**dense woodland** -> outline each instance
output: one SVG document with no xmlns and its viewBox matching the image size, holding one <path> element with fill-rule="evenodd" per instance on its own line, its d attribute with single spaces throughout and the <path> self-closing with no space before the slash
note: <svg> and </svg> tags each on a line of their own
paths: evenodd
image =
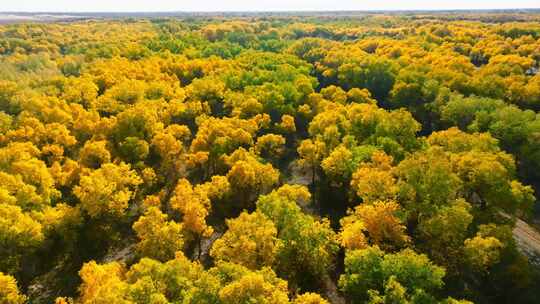
<svg viewBox="0 0 540 304">
<path fill-rule="evenodd" d="M 354 17 L 220 17 L 90 20 L 61 23 L 23 23 L 0 25 L 0 304 L 41 303 L 315 304 L 344 303 L 396 304 L 539 303 L 540 277 L 538 269 L 521 250 L 511 234 L 516 218 L 534 222 L 535 189 L 540 188 L 540 15 L 378 15 Z"/>
</svg>

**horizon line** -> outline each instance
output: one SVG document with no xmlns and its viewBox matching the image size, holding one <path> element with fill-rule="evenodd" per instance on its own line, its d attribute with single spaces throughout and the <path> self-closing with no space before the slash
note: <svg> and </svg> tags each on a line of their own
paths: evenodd
<svg viewBox="0 0 540 304">
<path fill-rule="evenodd" d="M 316 12 L 427 12 L 471 11 L 508 11 L 531 10 L 540 10 L 540 6 L 538 7 L 524 7 L 502 8 L 445 8 L 441 9 L 429 8 L 407 9 L 297 9 L 253 10 L 249 9 L 245 10 L 154 10 L 139 10 L 135 11 L 125 10 L 102 10 L 91 11 L 63 10 L 40 10 L 30 11 L 16 10 L 0 11 L 0 14 L 14 14 L 18 13 L 29 14 L 51 14 L 70 13 L 74 14 L 91 13 L 281 13 L 292 12 L 296 13 L 309 12 L 309 13 Z"/>
</svg>

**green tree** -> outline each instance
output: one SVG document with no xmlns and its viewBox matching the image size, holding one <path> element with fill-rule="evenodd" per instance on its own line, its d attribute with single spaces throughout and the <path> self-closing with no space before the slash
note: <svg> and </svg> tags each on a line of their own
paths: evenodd
<svg viewBox="0 0 540 304">
<path fill-rule="evenodd" d="M 443 278 L 445 274 L 444 268 L 434 265 L 425 255 L 416 253 L 409 248 L 394 254 L 386 254 L 377 247 L 369 247 L 365 249 L 354 250 L 347 252 L 345 260 L 345 273 L 340 277 L 339 284 L 342 289 L 351 300 L 355 303 L 362 303 L 368 296 L 370 290 L 383 292 L 386 285 L 390 282 L 397 282 L 404 288 L 410 292 L 414 293 L 421 292 L 431 293 L 436 291 L 443 287 Z"/>
<path fill-rule="evenodd" d="M 273 221 L 277 231 L 277 237 L 284 243 L 277 254 L 277 266 L 278 272 L 288 279 L 290 283 L 302 286 L 310 286 L 306 284 L 318 283 L 331 266 L 338 249 L 336 236 L 330 227 L 329 220 L 318 220 L 311 216 L 303 213 L 297 203 L 275 190 L 270 194 L 260 197 L 257 203 L 257 210 Z"/>
</svg>

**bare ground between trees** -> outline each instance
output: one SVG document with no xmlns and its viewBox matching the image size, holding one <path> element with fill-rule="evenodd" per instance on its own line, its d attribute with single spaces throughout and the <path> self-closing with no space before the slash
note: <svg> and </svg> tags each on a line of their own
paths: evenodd
<svg viewBox="0 0 540 304">
<path fill-rule="evenodd" d="M 516 241 L 519 247 L 531 260 L 531 262 L 540 267 L 540 233 L 534 228 L 525 222 L 519 219 L 516 219 L 516 224 L 513 231 L 514 238 Z"/>
</svg>

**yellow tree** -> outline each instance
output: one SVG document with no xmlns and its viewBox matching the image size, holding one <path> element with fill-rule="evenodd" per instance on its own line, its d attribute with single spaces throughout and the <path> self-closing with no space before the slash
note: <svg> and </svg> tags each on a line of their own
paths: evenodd
<svg viewBox="0 0 540 304">
<path fill-rule="evenodd" d="M 104 215 L 108 215 L 119 216 L 123 215 L 128 206 L 129 201 L 132 199 L 135 187 L 142 183 L 141 179 L 135 172 L 131 170 L 129 165 L 122 163 L 118 165 L 109 163 L 96 170 L 91 171 L 81 177 L 78 186 L 74 187 L 73 192 L 79 200 L 83 209 L 92 217 L 98 217 Z"/>
<path fill-rule="evenodd" d="M 257 269 L 266 266 L 272 266 L 274 263 L 281 244 L 280 240 L 277 237 L 277 230 L 273 223 L 266 216 L 259 212 L 249 214 L 243 211 L 238 218 L 226 221 L 228 229 L 222 237 L 214 242 L 210 254 L 215 259 L 240 264 L 251 269 Z"/>
<path fill-rule="evenodd" d="M 240 200 L 240 204 L 248 204 L 259 195 L 267 191 L 279 181 L 279 171 L 274 168 L 271 164 L 265 164 L 260 162 L 252 153 L 240 148 L 229 156 L 225 158 L 226 162 L 230 167 L 227 177 L 234 195 Z"/>
<path fill-rule="evenodd" d="M 156 132 L 151 141 L 151 146 L 160 158 L 160 169 L 168 181 L 172 181 L 176 180 L 175 176 L 180 173 L 181 173 L 187 169 L 185 168 L 190 166 L 186 160 L 186 154 L 185 156 L 186 149 L 185 145 L 191 135 L 191 132 L 187 126 L 174 124 L 169 126 L 163 130 Z"/>
<path fill-rule="evenodd" d="M 213 175 L 211 180 L 203 184 L 197 185 L 196 190 L 201 193 L 205 193 L 211 201 L 224 199 L 230 195 L 231 186 L 226 176 Z"/>
<path fill-rule="evenodd" d="M 190 149 L 190 153 L 205 152 L 209 153 L 207 167 L 207 175 L 211 176 L 217 169 L 219 157 L 225 154 L 231 153 L 239 147 L 244 146 L 249 146 L 253 145 L 253 138 L 256 132 L 259 128 L 256 118 L 245 120 L 237 118 L 225 118 L 221 119 L 212 117 L 201 117 L 199 120 L 199 127 L 194 139 L 191 143 Z"/>
<path fill-rule="evenodd" d="M 406 228 L 399 217 L 400 207 L 395 201 L 378 201 L 371 204 L 364 203 L 356 207 L 355 210 L 341 220 L 342 230 L 341 235 L 342 245 L 348 249 L 361 249 L 367 245 L 366 238 L 370 244 L 376 245 L 383 249 L 390 250 L 403 247 L 410 241 L 410 237 L 406 233 Z"/>
<path fill-rule="evenodd" d="M 42 229 L 42 225 L 31 217 L 28 213 L 24 213 L 20 207 L 2 202 L 0 205 L 0 239 L 2 242 L 2 246 L 0 246 L 0 271 L 14 273 L 19 270 L 22 257 L 33 252 L 41 245 L 44 240 L 44 235 Z"/>
<path fill-rule="evenodd" d="M 254 148 L 256 154 L 265 159 L 271 160 L 274 164 L 278 161 L 285 151 L 284 152 L 285 139 L 283 136 L 274 134 L 267 134 L 257 138 Z"/>
<path fill-rule="evenodd" d="M 294 202 L 300 206 L 304 206 L 310 203 L 311 198 L 311 194 L 306 186 L 300 185 L 296 185 L 286 184 L 274 191 L 277 196 L 288 200 Z"/>
<path fill-rule="evenodd" d="M 308 293 L 310 292 L 297 296 L 292 303 L 293 304 L 329 304 L 329 302 L 323 298 L 318 294 L 314 293 Z"/>
<path fill-rule="evenodd" d="M 182 179 L 178 181 L 169 203 L 172 209 L 178 211 L 182 216 L 182 221 L 184 229 L 190 233 L 197 241 L 199 245 L 199 256 L 200 254 L 200 244 L 202 237 L 207 237 L 213 233 L 213 228 L 206 223 L 206 219 L 210 212 L 211 202 L 206 191 L 203 187 L 196 187 L 195 189 L 187 179 Z"/>
<path fill-rule="evenodd" d="M 281 121 L 279 125 L 279 128 L 284 132 L 288 133 L 292 133 L 296 132 L 296 129 L 295 120 L 293 116 L 284 114 L 281 118 Z"/>
<path fill-rule="evenodd" d="M 127 292 L 128 284 L 124 281 L 126 269 L 121 264 L 114 262 L 108 264 L 98 265 L 94 260 L 83 265 L 82 269 L 79 272 L 82 282 L 80 289 L 80 303 L 102 303 L 125 304 L 133 303 L 128 298 Z"/>
<path fill-rule="evenodd" d="M 500 261 L 501 251 L 503 244 L 497 238 L 490 236 L 486 236 L 478 235 L 474 237 L 464 241 L 464 250 L 467 261 L 476 271 L 488 271 L 489 268 Z"/>
<path fill-rule="evenodd" d="M 95 169 L 99 168 L 103 164 L 111 162 L 111 155 L 107 147 L 107 141 L 103 140 L 101 141 L 87 141 L 82 148 L 79 153 L 79 162 L 83 165 L 87 167 Z"/>
<path fill-rule="evenodd" d="M 183 229 L 182 225 L 175 222 L 167 220 L 167 215 L 162 213 L 158 207 L 151 207 L 132 225 L 140 241 L 137 245 L 137 249 L 140 255 L 144 257 L 150 257 L 162 261 L 166 261 L 174 258 L 176 252 L 182 250 L 184 244 L 183 233 Z"/>
<path fill-rule="evenodd" d="M 387 155 L 383 152 L 378 151 L 373 153 L 370 163 L 362 163 L 352 177 L 351 187 L 360 198 L 366 203 L 370 203 L 379 200 L 390 200 L 395 199 L 398 189 L 394 175 L 392 171 L 392 157 Z"/>
<path fill-rule="evenodd" d="M 332 180 L 340 184 L 350 180 L 353 169 L 351 165 L 353 158 L 353 153 L 346 147 L 341 145 L 335 149 L 322 161 L 321 166 L 327 176 Z"/>
<path fill-rule="evenodd" d="M 26 297 L 19 291 L 16 280 L 11 276 L 0 272 L 0 303 L 5 304 L 21 304 L 26 303 Z"/>
<path fill-rule="evenodd" d="M 20 206 L 25 210 L 38 210 L 43 207 L 49 205 L 53 199 L 57 198 L 61 194 L 55 188 L 55 181 L 51 173 L 44 162 L 38 158 L 42 155 L 38 148 L 29 142 L 22 143 L 14 142 L 0 149 L 0 189 L 17 202 L 15 203 Z"/>
<path fill-rule="evenodd" d="M 300 166 L 310 171 L 311 175 L 311 184 L 314 185 L 316 180 L 317 172 L 319 166 L 325 155 L 326 151 L 326 146 L 323 141 L 307 139 L 301 142 L 297 150 L 300 157 L 299 162 L 298 160 Z"/>
<path fill-rule="evenodd" d="M 222 282 L 223 286 L 218 293 L 220 301 L 224 304 L 249 303 L 268 304 L 289 304 L 287 282 L 277 277 L 271 269 L 266 267 L 258 271 L 254 272 L 248 270 L 240 265 L 222 263 L 217 266 L 216 271 L 217 271 L 232 278 L 224 282 Z"/>
</svg>

